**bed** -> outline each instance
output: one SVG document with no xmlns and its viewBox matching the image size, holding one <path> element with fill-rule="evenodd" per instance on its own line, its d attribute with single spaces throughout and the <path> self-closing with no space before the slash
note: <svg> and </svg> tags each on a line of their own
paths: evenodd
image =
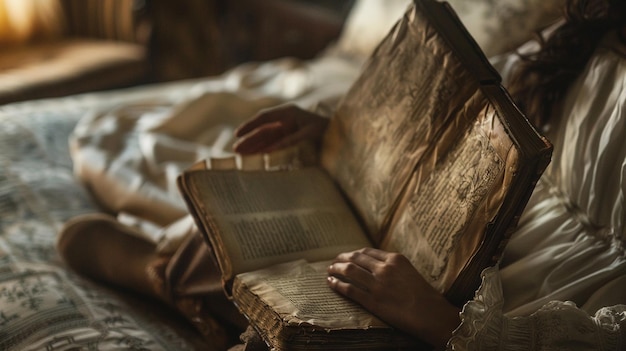
<svg viewBox="0 0 626 351">
<path fill-rule="evenodd" d="M 361 0 L 356 2 L 338 42 L 314 59 L 304 61 L 290 58 L 241 65 L 221 76 L 43 100 L 29 101 L 0 106 L 0 350 L 211 350 L 213 346 L 205 342 L 177 313 L 162 304 L 93 282 L 67 269 L 55 251 L 55 237 L 65 221 L 79 214 L 140 206 L 142 196 L 135 183 L 125 180 L 122 173 L 110 173 L 121 191 L 128 190 L 141 196 L 116 202 L 94 188 L 84 170 L 77 167 L 70 156 L 70 146 L 85 145 L 104 135 L 115 135 L 122 144 L 142 133 L 154 133 L 154 129 L 144 129 L 146 121 L 160 118 L 160 126 L 206 116 L 205 126 L 220 123 L 220 130 L 230 130 L 257 109 L 289 101 L 311 109 L 323 100 L 329 108 L 358 75 L 360 65 L 381 37 L 404 10 L 408 1 Z M 562 1 L 512 0 L 495 2 L 487 0 L 460 0 L 451 2 L 470 31 L 488 54 L 497 54 L 528 38 L 535 29 L 545 25 L 555 18 L 554 8 Z M 170 183 L 178 171 L 199 158 L 228 150 L 230 134 L 220 139 L 219 148 L 214 144 L 187 138 L 184 134 L 170 133 L 167 128 L 158 130 L 162 135 L 152 139 L 166 144 L 174 138 L 195 150 L 186 157 L 159 162 L 162 179 L 153 183 L 159 198 L 175 216 L 184 213 L 184 206 Z M 124 133 L 88 130 L 97 120 L 133 106 L 143 108 Z M 102 160 L 108 166 L 121 154 L 113 152 Z M 139 153 L 127 159 L 127 165 L 144 156 Z M 82 162 L 95 167 L 103 166 L 92 162 Z"/>
</svg>

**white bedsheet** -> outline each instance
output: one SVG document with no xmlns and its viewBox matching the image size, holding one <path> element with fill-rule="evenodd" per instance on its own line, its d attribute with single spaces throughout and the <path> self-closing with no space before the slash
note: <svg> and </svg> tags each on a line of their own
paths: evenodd
<svg viewBox="0 0 626 351">
<path fill-rule="evenodd" d="M 160 225 L 169 224 L 187 213 L 175 184 L 176 178 L 184 168 L 197 161 L 209 157 L 232 156 L 233 129 L 260 110 L 290 101 L 304 108 L 329 111 L 358 75 L 360 63 L 351 59 L 328 55 L 316 60 L 303 62 L 295 59 L 283 59 L 260 64 L 243 65 L 221 76 L 176 87 L 145 92 L 115 107 L 108 106 L 85 117 L 79 123 L 70 139 L 71 149 L 76 173 L 105 208 L 109 211 L 142 218 Z"/>
</svg>

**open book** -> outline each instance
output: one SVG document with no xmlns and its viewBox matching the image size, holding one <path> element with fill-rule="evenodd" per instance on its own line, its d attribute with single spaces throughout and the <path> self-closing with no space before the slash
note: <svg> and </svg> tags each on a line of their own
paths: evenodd
<svg viewBox="0 0 626 351">
<path fill-rule="evenodd" d="M 337 294 L 326 285 L 326 269 L 336 254 L 369 246 L 404 254 L 431 285 L 458 306 L 471 299 L 479 284 L 481 270 L 496 263 L 536 183 L 551 158 L 551 146 L 521 114 L 501 85 L 498 75 L 447 4 L 431 0 L 416 0 L 372 55 L 359 78 L 340 103 L 324 137 L 317 167 L 300 167 L 298 151 L 285 150 L 280 153 L 227 160 L 207 160 L 179 176 L 179 187 L 200 229 L 216 253 L 227 293 L 271 347 L 277 350 L 323 349 L 360 350 L 416 349 L 418 342 L 390 327 L 354 303 Z"/>
</svg>

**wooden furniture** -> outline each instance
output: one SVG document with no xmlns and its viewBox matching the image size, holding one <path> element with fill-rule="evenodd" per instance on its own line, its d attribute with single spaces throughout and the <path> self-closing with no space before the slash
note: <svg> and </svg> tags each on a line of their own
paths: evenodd
<svg viewBox="0 0 626 351">
<path fill-rule="evenodd" d="M 155 0 L 101 0 L 95 1 L 73 0 L 59 0 L 63 10 L 65 31 L 60 39 L 35 42 L 16 47 L 0 48 L 0 105 L 11 102 L 69 95 L 83 92 L 110 89 L 148 83 L 215 75 L 242 62 L 267 60 L 280 57 L 291 56 L 306 59 L 314 56 L 340 35 L 345 16 L 349 11 L 352 0 L 317 1 L 309 0 L 180 0 L 175 2 Z"/>
<path fill-rule="evenodd" d="M 306 59 L 312 57 L 339 36 L 345 19 L 353 0 L 318 1 L 307 0 L 183 0 L 174 2 L 152 0 L 148 4 L 152 25 L 152 34 L 150 46 L 151 57 L 155 70 L 156 79 L 160 81 L 214 75 L 243 62 L 261 61 L 288 56 L 292 56 Z"/>
<path fill-rule="evenodd" d="M 94 1 L 72 0 L 60 0 L 64 22 L 62 26 L 66 29 L 60 38 L 44 41 L 35 41 L 17 46 L 0 48 L 0 105 L 11 102 L 67 95 L 88 91 L 116 88 L 142 83 L 148 80 L 151 70 L 146 43 L 145 22 L 143 8 L 136 6 L 136 0 L 102 0 Z"/>
<path fill-rule="evenodd" d="M 339 36 L 347 13 L 353 1 L 337 0 L 333 2 L 316 1 L 246 0 L 227 2 L 225 14 L 221 19 L 221 30 L 225 34 L 222 46 L 228 61 L 234 62 L 263 61 L 280 57 L 293 56 L 305 59 L 312 58 Z"/>
</svg>

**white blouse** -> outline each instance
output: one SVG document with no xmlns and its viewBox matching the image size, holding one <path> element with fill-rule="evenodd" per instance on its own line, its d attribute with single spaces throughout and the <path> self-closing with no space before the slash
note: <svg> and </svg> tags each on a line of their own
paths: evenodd
<svg viewBox="0 0 626 351">
<path fill-rule="evenodd" d="M 626 237 L 626 47 L 613 35 L 604 40 L 584 71 L 567 93 L 560 121 L 548 134 L 555 147 L 552 162 L 540 180 L 498 267 L 489 268 L 484 271 L 482 284 L 474 299 L 466 304 L 461 314 L 462 322 L 448 343 L 448 350 L 626 350 L 626 256 L 623 249 Z M 512 55 L 495 61 L 505 79 L 517 59 Z"/>
</svg>

